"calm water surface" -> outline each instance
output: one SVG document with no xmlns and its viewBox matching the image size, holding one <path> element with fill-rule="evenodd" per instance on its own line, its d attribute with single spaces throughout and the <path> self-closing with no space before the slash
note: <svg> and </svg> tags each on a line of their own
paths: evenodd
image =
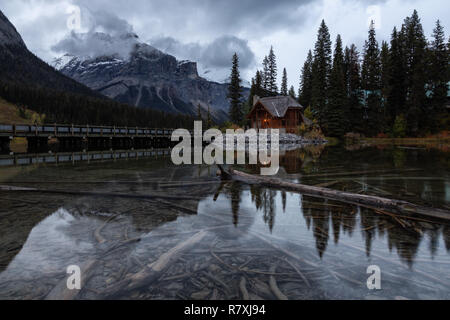
<svg viewBox="0 0 450 320">
<path fill-rule="evenodd" d="M 167 157 L 156 158 L 56 165 L 52 164 L 0 167 L 0 184 L 56 191 L 75 191 L 71 194 L 15 191 L 11 192 L 0 191 L 0 299 L 42 299 L 51 298 L 96 299 L 104 298 L 127 299 L 450 299 L 450 223 L 423 218 L 392 217 L 387 214 L 338 202 L 233 182 L 221 182 L 216 175 L 216 168 L 203 166 L 173 166 Z M 448 153 L 432 149 L 393 147 L 344 148 L 338 147 L 313 147 L 286 152 L 281 161 L 280 178 L 307 184 L 327 186 L 335 189 L 407 200 L 424 205 L 450 209 L 450 182 Z M 82 291 L 68 291 L 66 270 L 72 264 L 82 268 L 83 286 Z M 368 290 L 366 282 L 369 276 L 367 269 L 371 264 L 381 268 L 381 290 Z M 176 251 L 156 276 L 139 278 L 148 265 Z M 157 196 L 139 199 L 107 196 L 108 193 Z M 79 191 L 102 193 L 102 196 L 79 195 Z M 248 172 L 259 172 L 257 167 L 241 167 Z M 133 278 L 135 287 L 127 287 L 127 279 Z M 188 241 L 192 246 L 182 247 Z"/>
</svg>

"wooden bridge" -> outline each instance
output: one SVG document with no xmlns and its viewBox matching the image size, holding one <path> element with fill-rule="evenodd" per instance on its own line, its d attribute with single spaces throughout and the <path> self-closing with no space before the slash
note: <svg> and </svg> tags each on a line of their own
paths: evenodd
<svg viewBox="0 0 450 320">
<path fill-rule="evenodd" d="M 128 127 L 119 127 L 67 125 L 4 125 L 0 124 L 0 151 L 5 151 L 9 150 L 10 141 L 15 138 L 26 138 L 28 142 L 28 148 L 32 150 L 44 148 L 48 145 L 48 141 L 52 139 L 57 139 L 60 145 L 65 148 L 73 148 L 85 146 L 89 147 L 116 148 L 139 148 L 162 147 L 169 147 L 171 144 L 171 137 L 173 129 L 150 128 Z"/>
</svg>

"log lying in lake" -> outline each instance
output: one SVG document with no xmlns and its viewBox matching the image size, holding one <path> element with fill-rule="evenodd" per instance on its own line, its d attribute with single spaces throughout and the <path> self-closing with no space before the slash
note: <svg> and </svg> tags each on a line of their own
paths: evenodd
<svg viewBox="0 0 450 320">
<path fill-rule="evenodd" d="M 102 292 L 101 297 L 105 299 L 113 299 L 128 292 L 144 287 L 148 287 L 155 281 L 160 278 L 163 274 L 182 253 L 188 250 L 204 239 L 208 235 L 208 231 L 200 231 L 188 239 L 179 243 L 179 244 L 162 255 L 154 262 L 146 266 L 140 271 L 135 274 L 129 275 L 124 279 L 113 285 Z"/>
<path fill-rule="evenodd" d="M 414 214 L 441 219 L 450 220 L 450 211 L 447 210 L 420 206 L 406 201 L 384 198 L 376 196 L 364 195 L 346 192 L 325 188 L 305 185 L 288 182 L 275 178 L 271 178 L 264 176 L 257 176 L 234 170 L 233 169 L 225 170 L 222 166 L 218 165 L 223 179 L 231 179 L 243 182 L 249 184 L 257 184 L 273 188 L 277 188 L 292 192 L 296 192 L 314 197 L 325 198 L 362 206 L 374 209 L 386 209 L 405 214 Z"/>
<path fill-rule="evenodd" d="M 72 289 L 74 290 L 68 289 L 68 281 L 66 276 L 46 295 L 45 300 L 73 300 L 77 297 L 81 290 Z M 81 275 L 81 287 L 82 289 L 92 276 L 94 268 L 99 260 L 90 260 L 85 263 L 80 267 Z"/>
</svg>

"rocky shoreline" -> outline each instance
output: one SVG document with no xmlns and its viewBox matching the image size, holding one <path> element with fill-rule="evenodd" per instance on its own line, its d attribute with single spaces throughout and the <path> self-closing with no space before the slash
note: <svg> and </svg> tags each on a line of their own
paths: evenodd
<svg viewBox="0 0 450 320">
<path fill-rule="evenodd" d="M 294 134 L 284 133 L 279 135 L 279 145 L 281 150 L 297 149 L 306 146 L 327 144 L 329 142 L 325 139 L 308 139 L 304 137 Z M 226 143 L 225 139 L 224 137 L 223 148 L 226 150 L 231 148 Z M 269 133 L 267 136 L 267 142 L 270 146 L 271 142 L 271 136 Z M 236 140 L 232 148 L 236 150 Z M 246 149 L 249 145 L 248 139 L 246 142 Z M 213 142 L 214 145 L 217 145 L 217 143 Z"/>
</svg>

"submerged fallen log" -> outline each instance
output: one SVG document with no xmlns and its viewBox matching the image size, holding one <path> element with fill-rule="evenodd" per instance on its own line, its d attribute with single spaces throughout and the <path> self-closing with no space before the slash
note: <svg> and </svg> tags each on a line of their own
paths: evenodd
<svg viewBox="0 0 450 320">
<path fill-rule="evenodd" d="M 264 176 L 257 176 L 234 170 L 233 169 L 225 170 L 222 166 L 218 165 L 223 179 L 230 179 L 240 181 L 249 184 L 257 184 L 273 188 L 279 188 L 288 191 L 300 193 L 305 195 L 344 202 L 374 209 L 383 209 L 392 210 L 398 213 L 409 214 L 414 214 L 441 219 L 450 220 L 450 210 L 447 210 L 420 206 L 406 201 L 384 198 L 376 196 L 364 195 L 340 191 L 326 188 L 299 184 L 288 182 L 275 178 L 271 178 Z"/>
<path fill-rule="evenodd" d="M 129 275 L 124 279 L 108 288 L 103 292 L 101 293 L 101 297 L 105 299 L 114 299 L 123 294 L 143 287 L 150 286 L 155 281 L 160 278 L 163 274 L 180 255 L 200 242 L 208 235 L 208 231 L 200 231 L 188 239 L 179 243 L 179 244 L 160 256 L 159 259 L 152 263 L 147 265 L 140 271 L 135 274 Z"/>
<path fill-rule="evenodd" d="M 65 276 L 47 295 L 44 300 L 74 300 L 78 295 L 82 291 L 74 289 L 72 291 L 68 286 L 68 281 Z M 80 267 L 81 275 L 82 275 L 81 280 L 81 287 L 82 289 L 92 276 L 96 265 L 98 262 L 98 260 L 92 259 L 85 263 Z"/>
</svg>

